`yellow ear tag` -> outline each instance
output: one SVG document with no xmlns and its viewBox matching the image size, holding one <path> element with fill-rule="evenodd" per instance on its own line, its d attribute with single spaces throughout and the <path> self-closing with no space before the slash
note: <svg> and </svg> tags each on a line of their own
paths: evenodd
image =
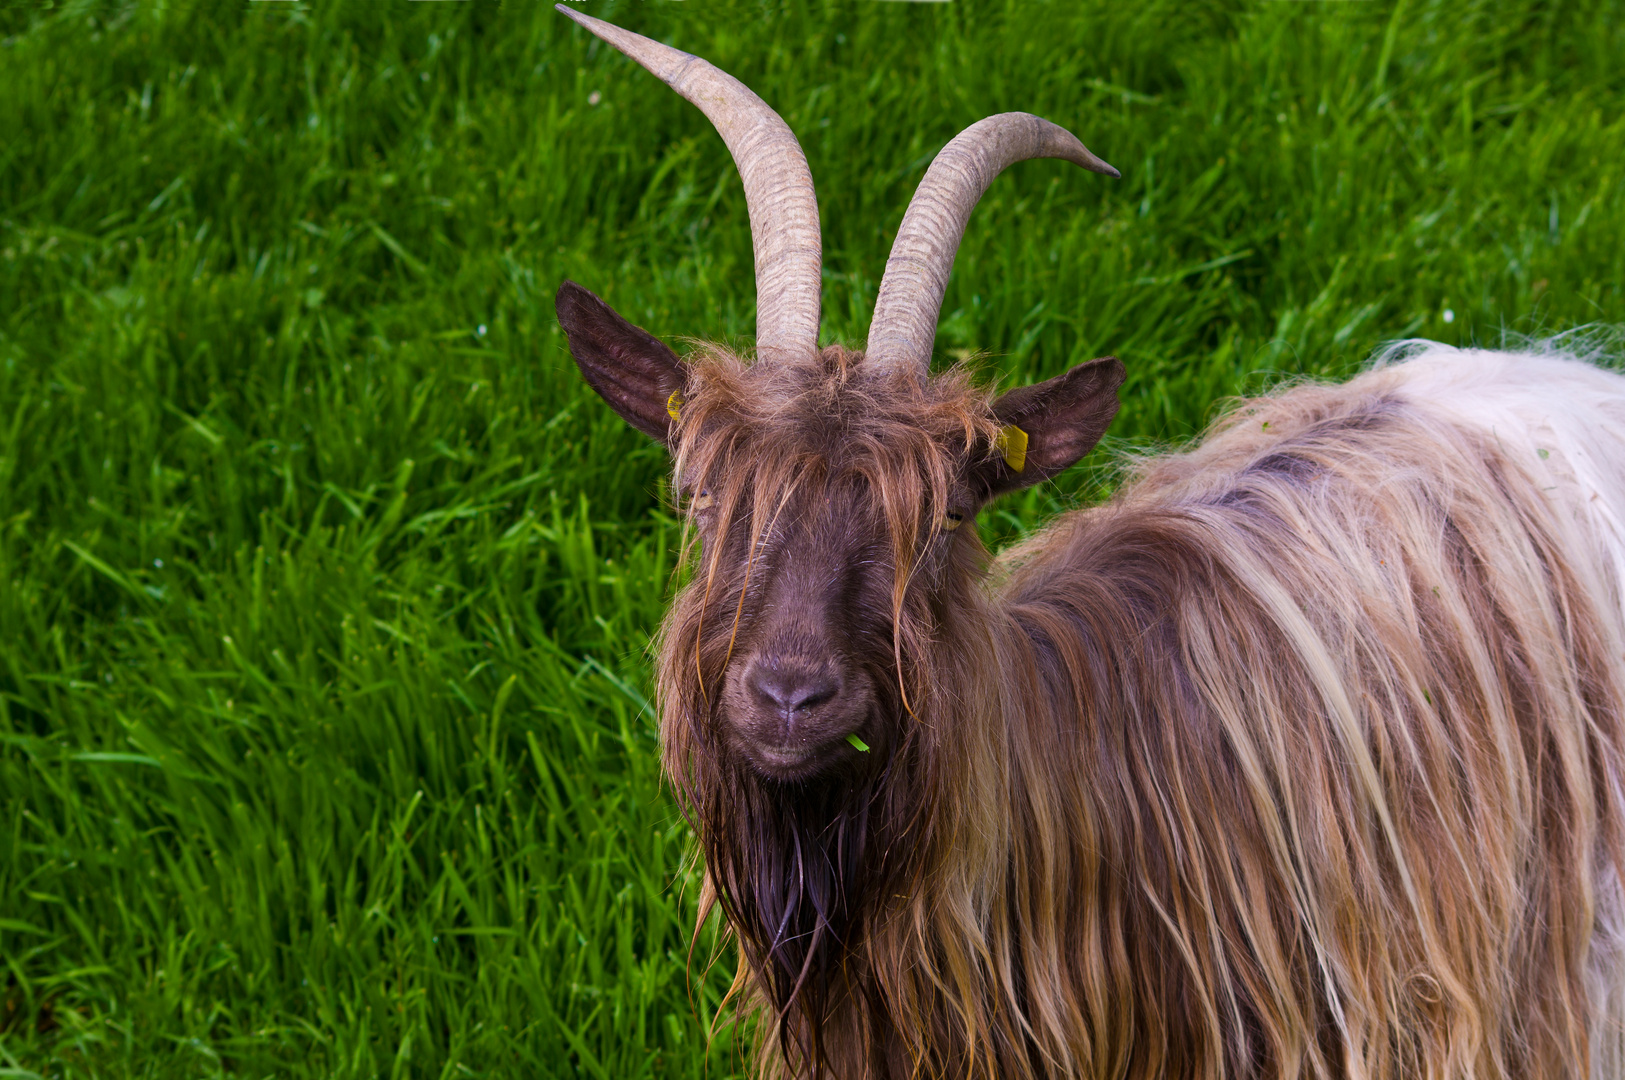
<svg viewBox="0 0 1625 1080">
<path fill-rule="evenodd" d="M 1018 474 L 1024 469 L 1029 437 L 1025 431 L 1013 425 L 1006 425 L 995 440 L 994 446 L 1001 451 L 1008 466 Z"/>
<path fill-rule="evenodd" d="M 673 421 L 679 419 L 679 411 L 681 406 L 684 402 L 680 391 L 674 391 L 668 398 L 666 404 L 666 410 Z"/>
</svg>

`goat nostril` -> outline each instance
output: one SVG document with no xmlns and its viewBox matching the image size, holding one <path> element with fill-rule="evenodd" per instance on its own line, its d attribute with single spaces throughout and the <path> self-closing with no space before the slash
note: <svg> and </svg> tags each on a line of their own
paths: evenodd
<svg viewBox="0 0 1625 1080">
<path fill-rule="evenodd" d="M 787 717 L 799 712 L 806 712 L 835 698 L 839 691 L 839 682 L 831 675 L 820 671 L 787 667 L 769 667 L 764 665 L 754 669 L 749 678 L 750 686 L 762 704 Z"/>
<path fill-rule="evenodd" d="M 812 709 L 836 697 L 837 688 L 833 680 L 825 678 L 801 688 L 801 696 L 788 704 L 791 711 Z"/>
</svg>

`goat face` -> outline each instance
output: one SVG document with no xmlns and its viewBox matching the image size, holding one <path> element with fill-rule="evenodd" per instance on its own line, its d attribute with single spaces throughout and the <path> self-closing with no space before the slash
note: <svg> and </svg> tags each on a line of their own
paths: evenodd
<svg viewBox="0 0 1625 1080">
<path fill-rule="evenodd" d="M 730 748 L 764 776 L 788 782 L 863 763 L 856 746 L 866 745 L 879 758 L 894 740 L 886 717 L 895 713 L 879 657 L 890 657 L 890 567 L 896 563 L 861 477 L 833 480 L 805 477 L 804 488 L 768 511 L 765 528 L 756 532 L 754 506 L 738 506 L 726 521 L 716 500 L 725 490 L 722 478 L 698 482 L 703 495 L 691 490 L 688 501 L 703 506 L 693 514 L 707 555 L 717 548 L 717 564 L 729 586 L 701 616 L 716 619 L 733 640 L 733 657 L 725 661 L 716 720 Z M 701 558 L 702 575 L 712 560 Z"/>
<path fill-rule="evenodd" d="M 584 288 L 567 282 L 557 296 L 558 315 L 586 380 L 630 423 L 668 445 L 675 458 L 674 486 L 702 547 L 693 583 L 677 600 L 665 630 L 663 694 L 684 698 L 681 712 L 707 728 L 696 744 L 733 757 L 767 780 L 789 782 L 872 771 L 889 762 L 908 732 L 907 718 L 931 686 L 925 656 L 951 627 L 954 611 L 968 603 L 984 555 L 973 528 L 959 529 L 989 497 L 1059 473 L 1093 447 L 1115 412 L 1122 365 L 1110 358 L 1084 364 L 1056 379 L 993 399 L 959 370 L 921 379 L 912 371 L 871 370 L 859 354 L 834 345 L 800 363 L 746 363 L 718 349 L 684 362 L 652 336 L 628 324 Z"/>
</svg>

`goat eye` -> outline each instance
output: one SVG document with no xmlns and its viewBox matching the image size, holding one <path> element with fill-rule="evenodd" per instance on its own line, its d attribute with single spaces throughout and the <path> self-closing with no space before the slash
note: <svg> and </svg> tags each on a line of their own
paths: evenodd
<svg viewBox="0 0 1625 1080">
<path fill-rule="evenodd" d="M 707 491 L 701 491 L 692 497 L 690 501 L 689 506 L 692 511 L 699 511 L 711 507 L 713 500 L 711 494 Z"/>
<path fill-rule="evenodd" d="M 941 526 L 944 531 L 952 531 L 958 528 L 963 522 L 963 515 L 953 512 L 949 512 L 944 515 Z"/>
</svg>

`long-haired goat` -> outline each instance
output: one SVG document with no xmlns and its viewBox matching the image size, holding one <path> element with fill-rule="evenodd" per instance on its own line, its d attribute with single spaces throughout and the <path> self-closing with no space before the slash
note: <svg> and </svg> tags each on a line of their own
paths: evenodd
<svg viewBox="0 0 1625 1080">
<path fill-rule="evenodd" d="M 1339 386 L 1303 386 L 1237 406 L 1194 451 L 1148 460 L 1109 505 L 1068 514 L 992 564 L 968 521 L 989 498 L 1057 474 L 1093 447 L 1113 416 L 1123 367 L 1111 357 L 994 398 L 959 368 L 931 376 L 928 362 L 944 285 L 969 210 L 1000 168 L 1045 155 L 1116 175 L 1064 130 L 1022 113 L 984 119 L 950 142 L 925 176 L 892 249 L 865 352 L 818 346 L 820 246 L 812 179 L 790 129 L 744 86 L 701 60 L 567 10 L 706 111 L 741 167 L 755 238 L 759 315 L 755 363 L 713 346 L 682 359 L 575 283 L 560 288 L 556 309 L 584 377 L 628 422 L 672 448 L 675 485 L 701 546 L 693 581 L 676 599 L 660 637 L 659 684 L 665 765 L 704 848 L 707 904 L 720 904 L 742 950 L 740 985 L 761 1012 L 766 1069 L 803 1076 L 1533 1078 L 1620 1076 L 1625 652 L 1625 379 L 1571 359 L 1425 347 Z"/>
</svg>

